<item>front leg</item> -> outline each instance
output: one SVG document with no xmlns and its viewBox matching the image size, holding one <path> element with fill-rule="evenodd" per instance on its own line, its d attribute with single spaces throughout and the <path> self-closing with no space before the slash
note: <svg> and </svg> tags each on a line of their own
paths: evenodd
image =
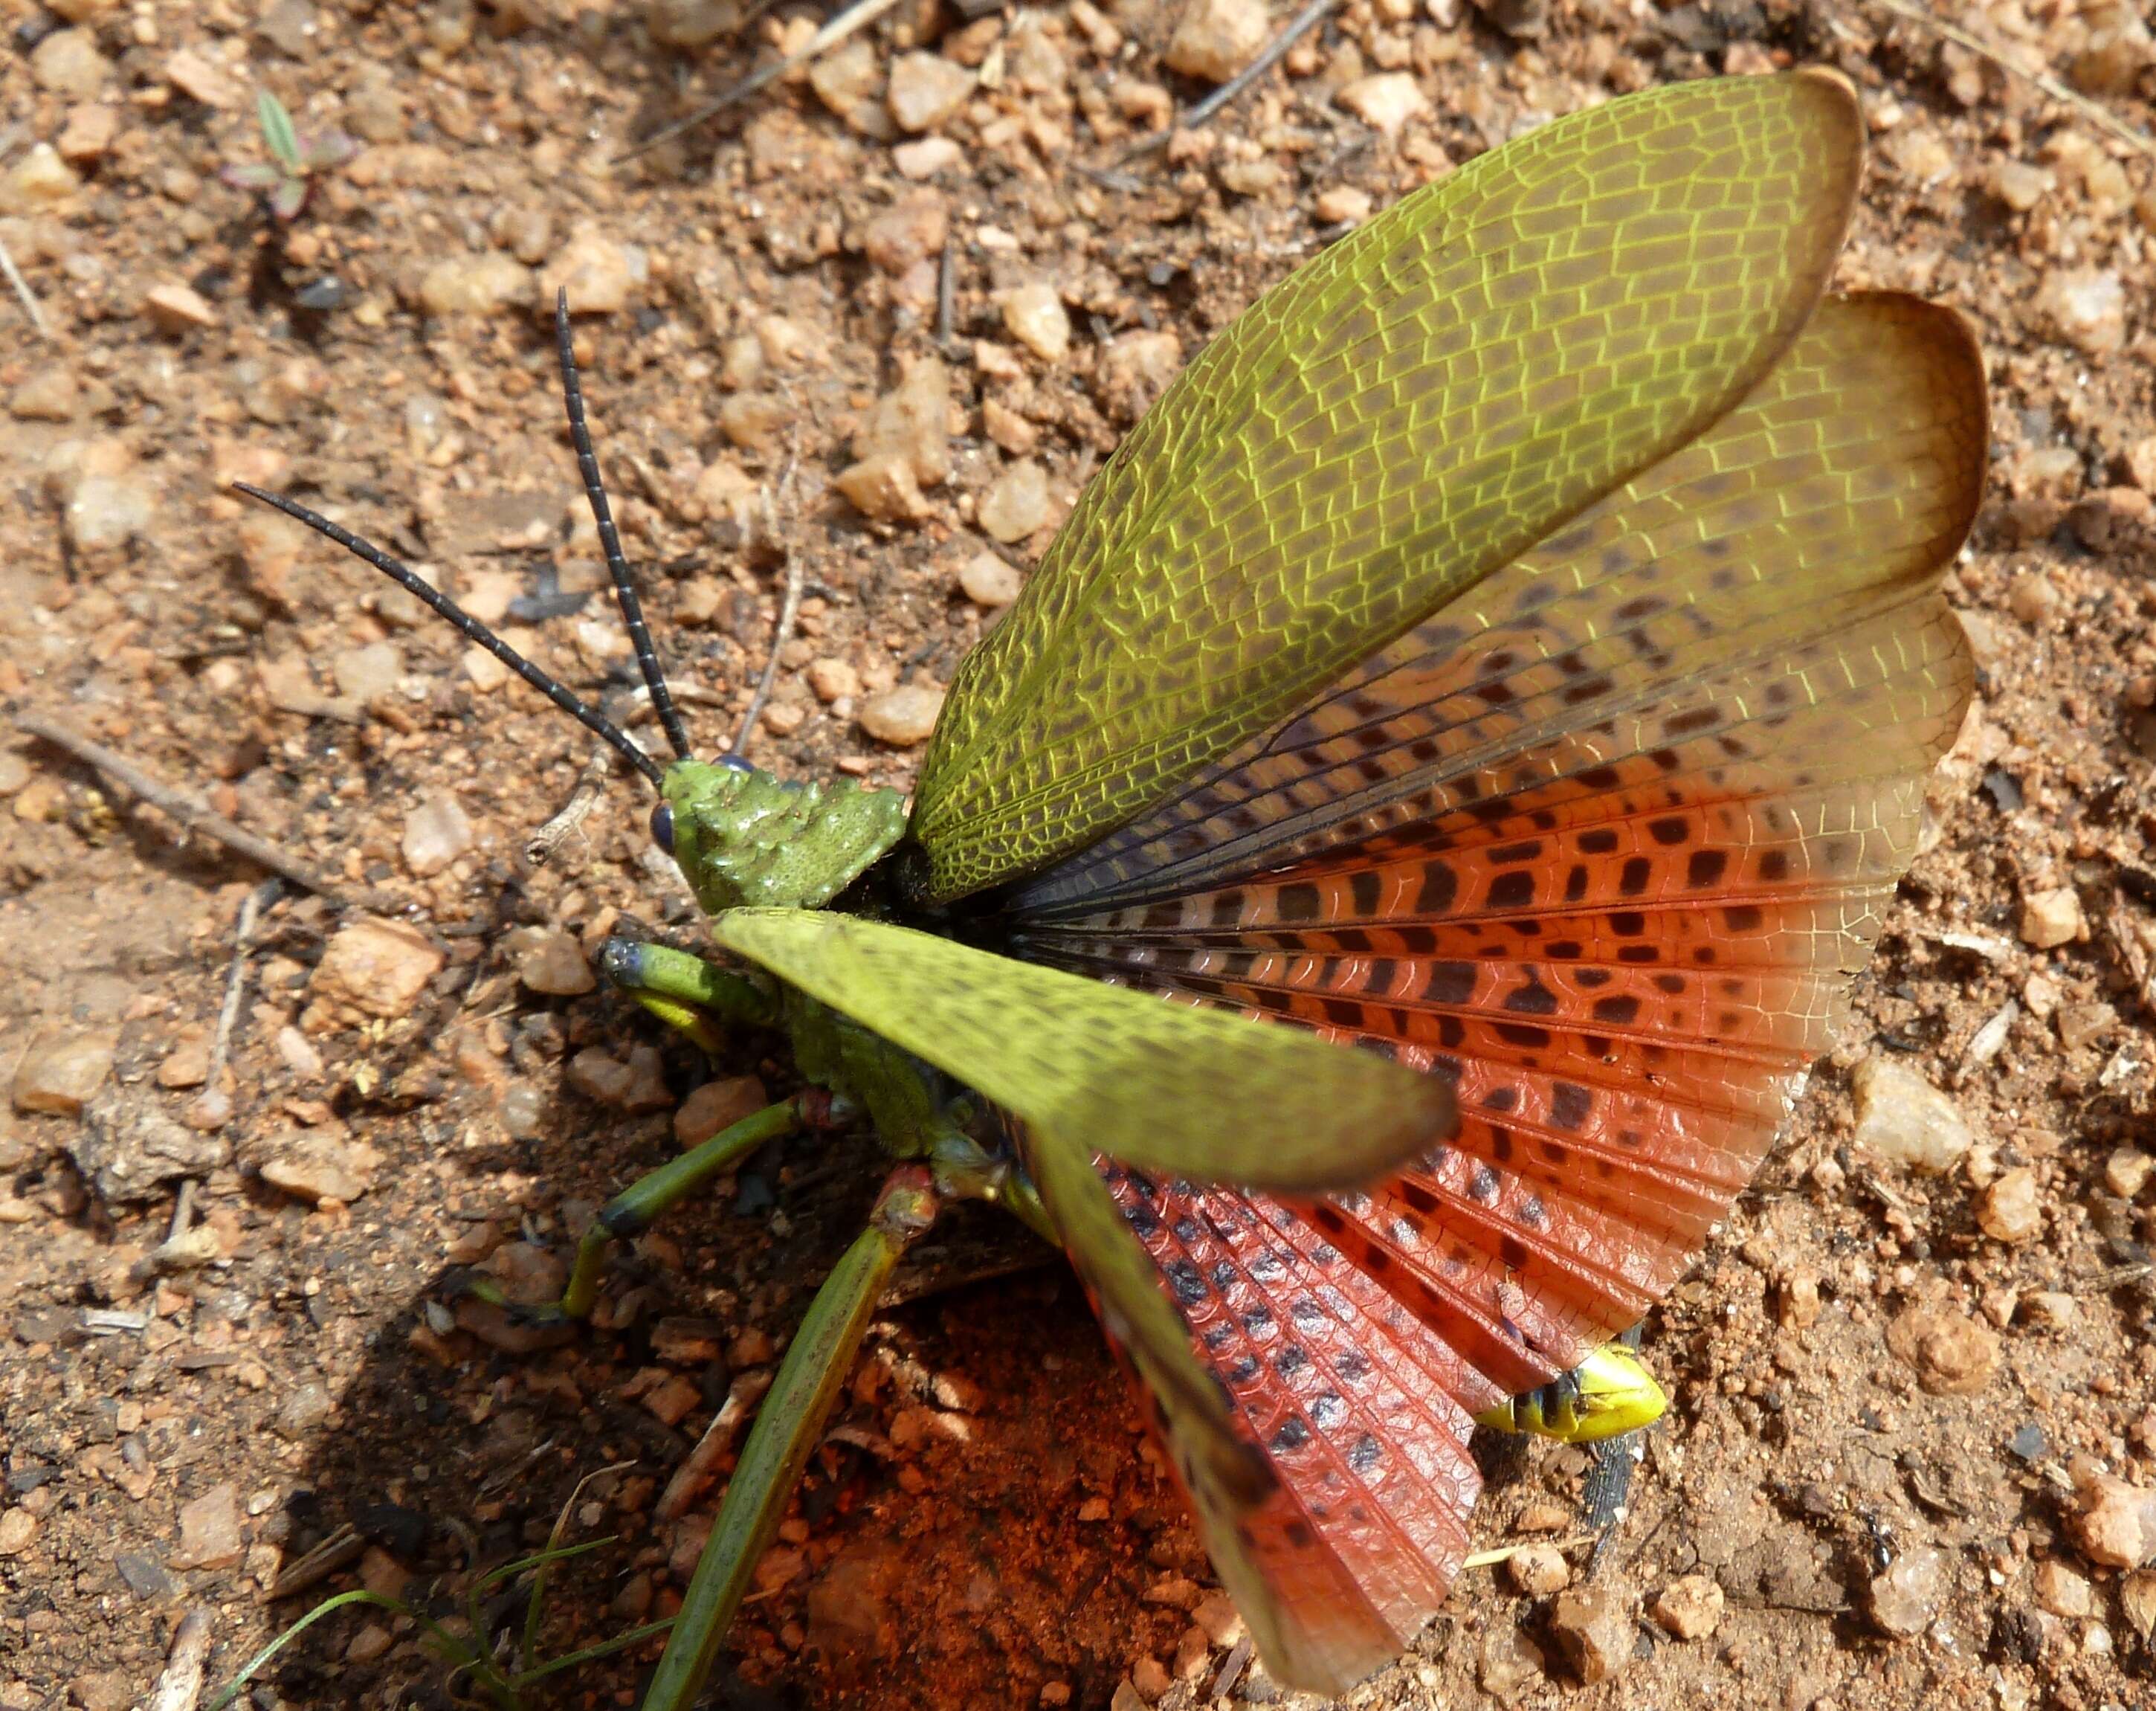
<svg viewBox="0 0 2156 1711">
<path fill-rule="evenodd" d="M 750 1114 L 686 1153 L 642 1176 L 606 1203 L 582 1236 L 563 1295 L 552 1308 L 516 1308 L 520 1318 L 534 1322 L 586 1318 L 594 1301 L 609 1246 L 641 1235 L 659 1216 L 737 1164 L 763 1144 L 806 1127 L 829 1124 L 832 1116 L 830 1097 L 814 1088 Z M 608 980 L 711 1053 L 720 1046 L 719 1023 L 769 1027 L 782 1020 L 781 1005 L 774 986 L 764 976 L 722 970 L 690 953 L 618 937 L 605 941 L 598 960 Z M 482 1280 L 468 1284 L 472 1293 L 500 1305 L 508 1305 Z"/>
<path fill-rule="evenodd" d="M 717 1022 L 767 1027 L 780 1025 L 783 1017 L 776 984 L 762 974 L 722 969 L 693 954 L 646 942 L 612 936 L 603 943 L 598 959 L 601 969 L 612 984 L 631 995 L 660 1020 L 687 1035 L 709 1053 L 716 1053 L 721 1044 Z"/>
</svg>

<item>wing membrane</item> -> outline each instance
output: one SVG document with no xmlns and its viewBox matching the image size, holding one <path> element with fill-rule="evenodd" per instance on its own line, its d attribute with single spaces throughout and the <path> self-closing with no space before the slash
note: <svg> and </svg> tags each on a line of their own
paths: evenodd
<svg viewBox="0 0 2156 1711">
<path fill-rule="evenodd" d="M 1838 80 L 1800 75 L 1691 83 L 1574 115 L 1463 167 L 1343 240 L 1260 300 L 1186 369 L 1093 482 L 1016 608 L 962 667 L 921 770 L 913 820 L 913 884 L 923 901 L 944 902 L 1000 883 L 1096 841 L 1635 474 L 1693 438 L 1741 398 L 1789 344 L 1817 299 L 1854 199 L 1861 136 L 1854 97 Z"/>
<path fill-rule="evenodd" d="M 1450 1133 L 1455 1118 L 1449 1089 L 1399 1066 L 1307 1038 L 978 950 L 921 932 L 829 912 L 739 908 L 714 919 L 718 942 L 960 1080 L 1042 1130 L 1155 1171 L 1204 1180 L 1236 1180 L 1296 1192 L 1358 1184 L 1431 1148 Z"/>
</svg>

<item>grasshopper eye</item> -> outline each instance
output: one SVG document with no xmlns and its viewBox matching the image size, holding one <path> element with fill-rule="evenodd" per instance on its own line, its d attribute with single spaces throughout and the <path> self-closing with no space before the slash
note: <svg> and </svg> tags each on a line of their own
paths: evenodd
<svg viewBox="0 0 2156 1711">
<path fill-rule="evenodd" d="M 653 809 L 650 818 L 650 830 L 654 840 L 661 850 L 670 856 L 674 852 L 674 815 L 670 804 L 662 802 Z"/>
</svg>

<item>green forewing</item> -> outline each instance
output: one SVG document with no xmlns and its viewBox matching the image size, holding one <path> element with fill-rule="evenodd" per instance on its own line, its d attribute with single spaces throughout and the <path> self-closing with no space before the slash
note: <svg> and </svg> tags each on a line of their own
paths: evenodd
<svg viewBox="0 0 2156 1711">
<path fill-rule="evenodd" d="M 1437 1080 L 1291 1030 L 1257 1027 L 1239 1016 L 1163 1004 L 1158 998 L 988 953 L 906 927 L 824 912 L 742 908 L 715 919 L 719 943 L 978 1091 L 1060 1143 L 1106 1153 L 1143 1170 L 1204 1181 L 1231 1181 L 1289 1194 L 1358 1185 L 1433 1148 L 1453 1131 L 1450 1092 Z"/>
<path fill-rule="evenodd" d="M 912 825 L 919 896 L 945 902 L 1032 871 L 1103 835 L 1633 475 L 1692 438 L 1743 396 L 1793 338 L 1818 297 L 1851 208 L 1861 157 L 1861 118 L 1847 86 L 1825 75 L 1705 81 L 1615 102 L 1561 121 L 1466 166 L 1373 221 L 1270 292 L 1194 359 L 1091 485 L 1016 607 L 961 667 L 921 772 Z"/>
</svg>

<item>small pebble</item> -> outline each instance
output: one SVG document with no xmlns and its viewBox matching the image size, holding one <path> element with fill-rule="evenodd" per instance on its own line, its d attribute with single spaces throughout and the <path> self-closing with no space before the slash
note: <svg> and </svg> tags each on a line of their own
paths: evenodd
<svg viewBox="0 0 2156 1711">
<path fill-rule="evenodd" d="M 532 271 L 510 255 L 495 251 L 457 255 L 435 264 L 422 277 L 416 293 L 420 306 L 429 316 L 485 315 L 525 309 L 534 299 Z"/>
<path fill-rule="evenodd" d="M 2048 273 L 2038 288 L 2033 304 L 2035 321 L 2059 339 L 2092 356 L 2106 357 L 2121 351 L 2126 342 L 2126 292 L 2121 276 L 2115 271 L 2060 269 Z"/>
<path fill-rule="evenodd" d="M 324 1071 L 324 1060 L 298 1028 L 288 1025 L 277 1030 L 274 1043 L 278 1054 L 289 1069 L 302 1080 L 318 1078 Z"/>
<path fill-rule="evenodd" d="M 322 1129 L 304 1130 L 292 1129 L 270 1138 L 262 1144 L 265 1155 L 259 1164 L 259 1175 L 275 1187 L 314 1204 L 332 1200 L 347 1205 L 362 1198 L 372 1187 L 383 1156 L 368 1143 Z"/>
<path fill-rule="evenodd" d="M 569 1061 L 564 1072 L 564 1080 L 572 1089 L 602 1104 L 618 1106 L 624 1102 L 632 1078 L 629 1065 L 598 1047 L 588 1047 L 577 1053 Z"/>
<path fill-rule="evenodd" d="M 1159 398 L 1182 368 L 1182 342 L 1172 331 L 1141 329 L 1123 332 L 1111 342 L 1104 353 L 1101 377 L 1106 403 L 1120 421 L 1134 422 Z"/>
<path fill-rule="evenodd" d="M 403 660 L 395 643 L 384 640 L 362 646 L 340 650 L 330 657 L 331 672 L 340 695 L 362 704 L 393 695 L 404 676 Z"/>
<path fill-rule="evenodd" d="M 1609 1585 L 1590 1585 L 1560 1592 L 1551 1610 L 1549 1631 L 1574 1676 L 1587 1686 L 1607 1680 L 1625 1667 L 1633 1660 L 1635 1629 L 1633 1601 L 1629 1595 Z"/>
<path fill-rule="evenodd" d="M 86 100 L 100 94 L 112 69 L 98 47 L 95 32 L 82 28 L 62 28 L 48 34 L 28 55 L 32 80 L 43 90 L 71 100 Z"/>
<path fill-rule="evenodd" d="M 2156 1570 L 2143 1570 L 2123 1575 L 2119 1586 L 2121 1608 L 2128 1625 L 2144 1643 L 2156 1635 Z"/>
<path fill-rule="evenodd" d="M 552 318 L 559 292 L 565 290 L 572 315 L 616 315 L 629 307 L 649 266 L 642 249 L 617 243 L 593 229 L 580 227 L 557 256 L 540 270 L 535 304 L 541 315 Z"/>
<path fill-rule="evenodd" d="M 67 1143 L 67 1151 L 78 1172 L 108 1207 L 146 1204 L 164 1199 L 168 1184 L 185 1177 L 201 1177 L 230 1163 L 233 1154 L 229 1143 L 173 1118 L 159 1102 L 126 1088 L 113 1087 L 101 1092 L 84 1108 L 82 1124 Z"/>
<path fill-rule="evenodd" d="M 1649 1612 L 1656 1622 L 1675 1638 L 1687 1642 L 1710 1636 L 1719 1625 L 1727 1601 L 1722 1588 L 1713 1577 L 1704 1575 L 1688 1575 L 1672 1580 L 1656 1595 Z"/>
<path fill-rule="evenodd" d="M 1868 1604 L 1874 1623 L 1890 1638 L 1907 1639 L 1921 1634 L 1937 1616 L 1951 1585 L 1951 1565 L 1944 1553 L 1928 1546 L 1906 1550 L 1883 1572 L 1872 1578 L 1868 1589 Z"/>
<path fill-rule="evenodd" d="M 1571 1585 L 1571 1568 L 1561 1551 L 1548 1544 L 1530 1544 L 1517 1548 L 1506 1561 L 1506 1574 L 1516 1590 L 1526 1595 L 1534 1597 L 1549 1596 Z"/>
<path fill-rule="evenodd" d="M 943 136 L 926 136 L 901 144 L 892 149 L 892 163 L 902 177 L 915 182 L 927 181 L 963 163 L 965 152 L 955 141 Z"/>
<path fill-rule="evenodd" d="M 190 99 L 213 109 L 230 109 L 239 105 L 241 92 L 221 64 L 192 49 L 181 49 L 167 56 L 162 69 L 165 79 Z"/>
<path fill-rule="evenodd" d="M 142 480 L 120 474 L 92 474 L 80 480 L 69 499 L 63 518 L 69 540 L 80 552 L 90 553 L 117 549 L 148 532 L 157 514 L 157 493 Z"/>
<path fill-rule="evenodd" d="M 919 133 L 934 131 L 957 115 L 975 90 L 976 74 L 935 52 L 914 52 L 900 55 L 891 64 L 886 100 L 891 116 L 901 131 Z"/>
<path fill-rule="evenodd" d="M 291 1385 L 278 1410 L 275 1422 L 277 1431 L 295 1441 L 304 1439 L 327 1422 L 335 1411 L 335 1402 L 327 1388 L 317 1380 L 307 1379 Z"/>
<path fill-rule="evenodd" d="M 117 1041 L 114 1032 L 101 1030 L 44 1030 L 33 1037 L 15 1068 L 11 1094 L 17 1110 L 76 1116 L 102 1085 L 111 1067 Z"/>
<path fill-rule="evenodd" d="M 152 287 L 144 295 L 145 312 L 162 332 L 180 334 L 194 329 L 212 327 L 218 324 L 218 316 L 209 303 L 191 287 L 175 282 L 164 282 Z"/>
<path fill-rule="evenodd" d="M 1947 1172 L 1970 1149 L 1974 1138 L 1955 1103 L 1914 1071 L 1882 1053 L 1861 1061 L 1851 1076 L 1856 1108 L 1855 1147 L 1879 1159 L 1934 1174 Z"/>
<path fill-rule="evenodd" d="M 811 661 L 805 674 L 813 694 L 826 706 L 859 696 L 863 691 L 860 675 L 850 663 L 839 659 L 824 658 Z"/>
<path fill-rule="evenodd" d="M 546 995 L 575 996 L 593 990 L 597 981 L 583 949 L 575 937 L 557 928 L 529 928 L 512 940 L 520 981 L 531 991 Z"/>
<path fill-rule="evenodd" d="M 8 401 L 9 414 L 18 419 L 65 422 L 73 419 L 81 403 L 81 390 L 68 366 L 55 362 L 37 367 L 12 391 Z"/>
<path fill-rule="evenodd" d="M 2027 213 L 2056 186 L 2053 174 L 2046 169 L 2011 159 L 2001 159 L 1994 163 L 1989 172 L 1989 188 L 1993 195 L 2014 213 Z"/>
<path fill-rule="evenodd" d="M 809 85 L 823 104 L 857 133 L 877 141 L 889 141 L 898 134 L 897 127 L 883 98 L 885 80 L 880 55 L 867 37 L 857 36 L 815 60 L 808 73 Z"/>
<path fill-rule="evenodd" d="M 982 527 L 992 538 L 1009 546 L 1025 540 L 1046 525 L 1050 517 L 1050 496 L 1045 470 L 1032 459 L 1019 459 L 1003 471 L 981 500 L 977 514 Z"/>
<path fill-rule="evenodd" d="M 1327 224 L 1358 224 L 1369 217 L 1373 202 L 1368 193 L 1352 186 L 1335 186 L 1320 193 L 1312 203 L 1313 213 L 1319 222 Z"/>
<path fill-rule="evenodd" d="M 2138 1198 L 2156 1174 L 2156 1156 L 2128 1146 L 2114 1149 L 2106 1160 L 2103 1179 L 2109 1193 L 2129 1201 Z"/>
<path fill-rule="evenodd" d="M 929 506 L 921 493 L 911 458 L 904 452 L 884 451 L 846 467 L 836 478 L 835 485 L 846 499 L 867 517 L 885 522 L 916 522 L 929 515 Z"/>
<path fill-rule="evenodd" d="M 1179 74 L 1215 84 L 1225 82 L 1244 69 L 1264 46 L 1271 34 L 1270 18 L 1262 0 L 1188 0 L 1180 16 L 1165 54 L 1168 67 Z"/>
<path fill-rule="evenodd" d="M 1335 98 L 1337 103 L 1388 137 L 1394 135 L 1410 120 L 1428 110 L 1429 103 L 1413 75 L 1403 71 L 1373 75 L 1354 80 L 1340 89 Z"/>
<path fill-rule="evenodd" d="M 2139 1569 L 2156 1560 L 2156 1491 L 2138 1487 L 2112 1476 L 2092 1472 L 2076 1480 L 2076 1505 L 2068 1518 L 2068 1529 L 2078 1548 L 2089 1560 L 2102 1567 L 2128 1570 Z"/>
<path fill-rule="evenodd" d="M 2038 890 L 2025 894 L 2019 931 L 2024 941 L 2038 948 L 2052 948 L 2076 940 L 2084 932 L 2084 918 L 2078 895 L 2071 886 Z"/>
<path fill-rule="evenodd" d="M 947 693 L 941 686 L 918 683 L 901 686 L 870 699 L 860 707 L 857 720 L 865 732 L 875 740 L 899 748 L 911 747 L 925 741 L 932 733 Z"/>
<path fill-rule="evenodd" d="M 51 209 L 72 199 L 81 187 L 81 179 L 49 142 L 37 142 L 0 173 L 0 213 L 33 213 Z"/>
<path fill-rule="evenodd" d="M 1021 574 L 998 554 L 984 550 L 968 560 L 959 572 L 959 585 L 968 599 L 984 609 L 995 609 L 1008 606 L 1016 600 L 1024 584 Z"/>
<path fill-rule="evenodd" d="M 501 1088 L 497 1110 L 505 1132 L 512 1138 L 533 1138 L 543 1133 L 547 1102 L 542 1091 L 529 1083 L 512 1081 Z"/>
<path fill-rule="evenodd" d="M 925 188 L 906 192 L 892 206 L 873 218 L 862 231 L 861 251 L 879 270 L 896 279 L 924 261 L 940 255 L 948 235 L 948 218 L 946 200 L 940 192 Z"/>
<path fill-rule="evenodd" d="M 169 1558 L 170 1567 L 177 1570 L 213 1570 L 228 1567 L 239 1562 L 245 1549 L 237 1487 L 228 1481 L 182 1506 L 179 1513 L 179 1541 Z"/>
<path fill-rule="evenodd" d="M 502 1244 L 486 1256 L 485 1272 L 508 1301 L 522 1306 L 543 1306 L 557 1301 L 568 1277 L 567 1264 L 562 1255 L 535 1242 L 517 1241 Z"/>
<path fill-rule="evenodd" d="M 1978 1197 L 1974 1213 L 1980 1229 L 1995 1240 L 2014 1246 L 2030 1241 L 2041 1231 L 2042 1217 L 2035 1171 L 2024 1167 L 2008 1170 L 1986 1187 Z"/>
<path fill-rule="evenodd" d="M 0 1559 L 15 1557 L 28 1550 L 38 1531 L 38 1519 L 28 1510 L 17 1507 L 0 1511 Z"/>
<path fill-rule="evenodd" d="M 357 915 L 331 936 L 308 983 L 309 1005 L 300 1023 L 310 1034 L 357 1025 L 370 1019 L 397 1020 L 410 1013 L 429 983 L 440 970 L 446 958 L 415 927 L 403 922 Z"/>
<path fill-rule="evenodd" d="M 119 132 L 120 112 L 115 106 L 101 102 L 85 102 L 70 109 L 55 145 L 59 152 L 68 163 L 79 167 L 90 166 L 102 160 L 112 146 Z"/>
<path fill-rule="evenodd" d="M 431 794 L 405 817 L 400 847 L 405 868 L 416 877 L 428 877 L 439 872 L 471 849 L 475 840 L 474 830 L 456 795 L 445 790 Z"/>
<path fill-rule="evenodd" d="M 2071 1051 L 2097 1044 L 2108 1036 L 2116 1028 L 2118 1019 L 2116 1010 L 2109 1004 L 2095 1002 L 2061 1006 L 2054 1020 L 2062 1045 Z"/>
<path fill-rule="evenodd" d="M 1070 321 L 1060 295 L 1052 285 L 1035 280 L 996 294 L 1004 325 L 1013 337 L 1046 362 L 1059 362 L 1069 351 L 1071 336 Z"/>
<path fill-rule="evenodd" d="M 746 9 L 741 0 L 650 0 L 644 14 L 646 26 L 654 39 L 666 46 L 692 50 L 705 48 L 742 28 Z"/>
<path fill-rule="evenodd" d="M 1214 1647 L 1225 1650 L 1233 1647 L 1245 1637 L 1246 1630 L 1242 1616 L 1225 1593 L 1215 1591 L 1204 1595 L 1191 1611 L 1193 1621 L 1204 1631 Z"/>
<path fill-rule="evenodd" d="M 1947 1306 L 1919 1306 L 1910 1308 L 1890 1323 L 1886 1334 L 1889 1349 L 1915 1370 L 1921 1387 L 1933 1395 L 1971 1395 L 1984 1389 L 1996 1371 L 2001 1360 L 2001 1344 L 1996 1334 L 1973 1318 Z"/>
<path fill-rule="evenodd" d="M 942 486 L 952 472 L 948 437 L 952 388 L 949 369 L 938 357 L 923 357 L 906 362 L 898 386 L 877 400 L 855 436 L 855 455 L 864 461 L 894 455 L 907 463 L 917 489 Z"/>
<path fill-rule="evenodd" d="M 370 1622 L 360 1628 L 344 1649 L 344 1661 L 348 1664 L 364 1665 L 377 1661 L 388 1652 L 394 1642 L 394 1636 L 389 1628 L 379 1623 Z"/>
<path fill-rule="evenodd" d="M 2040 1607 L 2051 1614 L 2066 1619 L 2082 1619 L 2093 1613 L 2094 1602 L 2091 1584 L 2087 1577 L 2055 1559 L 2046 1559 L 2037 1565 L 2033 1579 L 2035 1600 Z"/>
<path fill-rule="evenodd" d="M 207 1031 L 198 1025 L 190 1025 L 159 1063 L 156 1078 L 160 1086 L 170 1089 L 189 1089 L 199 1087 L 208 1079 L 210 1043 Z"/>
<path fill-rule="evenodd" d="M 1132 1667 L 1129 1681 L 1141 1699 L 1149 1705 L 1159 1700 L 1173 1686 L 1173 1680 L 1167 1668 L 1155 1657 L 1145 1656 L 1137 1659 Z"/>
</svg>

